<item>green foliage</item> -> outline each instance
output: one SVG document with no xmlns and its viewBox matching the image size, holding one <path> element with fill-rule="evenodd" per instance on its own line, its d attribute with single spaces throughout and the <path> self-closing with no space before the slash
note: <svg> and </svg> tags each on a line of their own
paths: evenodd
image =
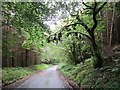
<svg viewBox="0 0 120 90">
<path fill-rule="evenodd" d="M 8 43 L 11 42 L 15 42 L 14 39 L 18 39 L 15 41 L 21 44 L 22 44 L 23 48 L 28 49 L 35 47 L 39 49 L 42 45 L 43 47 L 43 43 L 45 44 L 44 40 L 45 38 L 44 33 L 48 28 L 48 26 L 43 23 L 43 18 L 45 19 L 49 14 L 49 9 L 46 4 L 39 2 L 40 3 L 34 2 L 2 2 L 2 10 L 3 20 L 2 25 L 3 27 L 6 26 L 14 29 L 8 32 L 10 33 L 7 34 L 5 33 L 4 36 L 7 37 L 9 36 L 7 35 L 15 32 L 15 35 L 17 36 L 11 36 L 12 38 L 9 37 L 10 38 L 4 38 L 3 40 L 3 44 L 8 44 L 7 45 L 8 46 L 10 46 L 12 44 L 14 47 L 14 44 L 13 43 Z M 18 40 L 21 39 L 22 39 L 22 41 Z M 3 31 L 5 32 L 5 30 Z M 6 46 L 4 45 L 2 45 L 4 46 Z M 20 37 L 22 38 L 19 38 Z"/>
<path fill-rule="evenodd" d="M 39 65 L 35 65 L 35 69 L 38 70 L 43 70 L 48 68 L 53 65 L 48 64 L 50 65 L 44 64 L 37 64 Z"/>
<path fill-rule="evenodd" d="M 87 76 L 89 79 L 89 74 L 93 69 L 93 68 L 90 61 L 92 60 L 89 59 L 85 61 L 85 64 L 77 64 L 77 66 L 66 64 L 61 66 L 60 69 L 63 74 L 76 82 L 77 82 L 78 85 L 82 84 L 82 80 L 83 82 L 85 77 L 85 80 Z"/>
<path fill-rule="evenodd" d="M 3 51 L 2 55 L 8 57 L 13 55 L 14 54 L 10 51 L 11 50 L 7 48 L 11 47 L 15 46 L 18 42 L 17 42 L 19 38 L 18 37 L 15 30 L 12 30 L 12 32 L 9 32 L 10 27 L 9 29 L 8 27 L 8 31 L 3 29 L 2 34 L 2 53 Z"/>
<path fill-rule="evenodd" d="M 98 21 L 96 24 L 98 24 L 94 30 L 93 32 L 91 28 L 95 25 L 94 24 L 93 15 L 97 13 L 93 13 L 93 9 L 87 9 L 83 7 L 83 11 L 78 11 L 80 9 L 78 9 L 80 4 L 76 5 L 78 6 L 77 11 L 78 13 L 76 15 L 76 11 L 72 10 L 71 7 L 74 8 L 73 3 L 69 3 L 68 7 L 67 4 L 60 3 L 60 6 L 55 5 L 57 6 L 56 7 L 54 11 L 49 11 L 51 10 L 47 7 L 51 5 L 49 5 L 39 2 L 32 2 L 26 3 L 22 2 L 16 3 L 11 2 L 13 3 L 4 2 L 2 6 L 3 17 L 4 21 L 2 23 L 3 26 L 9 26 L 13 28 L 13 26 L 15 30 L 10 32 L 3 31 L 3 50 L 4 55 L 8 57 L 13 55 L 13 54 L 8 48 L 11 46 L 17 45 L 16 44 L 20 38 L 18 37 L 22 37 L 22 41 L 21 40 L 18 44 L 22 42 L 22 46 L 24 48 L 29 50 L 31 48 L 37 51 L 42 57 L 42 58 L 41 62 L 48 63 L 60 63 L 60 62 L 64 63 L 66 62 L 68 64 L 63 64 L 60 68 L 61 72 L 68 77 L 73 80 L 77 82 L 81 87 L 92 88 L 101 88 L 105 89 L 109 87 L 111 88 L 116 87 L 114 88 L 118 88 L 120 87 L 119 82 L 120 84 L 119 78 L 120 80 L 120 58 L 114 60 L 115 62 L 115 66 L 105 66 L 99 69 L 93 69 L 93 65 L 94 65 L 98 62 L 96 58 L 95 57 L 91 57 L 93 52 L 96 49 L 95 45 L 92 51 L 90 45 L 94 44 L 90 41 L 95 41 L 97 47 L 98 44 L 98 49 L 93 53 L 97 53 L 102 47 L 102 39 L 101 34 L 104 29 L 105 31 L 104 23 L 101 17 L 101 14 L 98 14 L 95 16 Z M 3 68 L 3 82 L 4 84 L 8 84 L 13 82 L 27 75 L 35 73 L 36 70 L 42 70 L 47 68 L 51 66 L 51 65 L 42 64 L 40 65 L 36 65 L 29 68 L 13 67 L 15 68 L 9 67 L 11 68 Z M 66 25 L 63 29 L 60 25 L 57 29 L 56 32 L 56 33 L 48 30 L 48 26 L 44 24 L 45 18 L 49 16 L 49 14 L 55 12 L 55 10 L 58 10 L 61 5 L 63 12 L 67 12 L 64 10 L 66 6 L 67 7 L 68 12 L 72 14 L 74 14 L 69 17 L 65 16 L 63 16 L 64 20 L 64 24 L 66 24 Z M 101 2 L 97 2 L 97 6 L 95 11 L 99 10 L 98 9 L 102 4 Z M 93 8 L 95 5 L 95 3 L 85 3 L 88 5 Z M 116 9 L 117 10 L 119 15 L 119 3 L 116 3 Z M 111 7 L 110 3 L 107 7 Z M 89 27 L 86 29 L 85 25 Z M 50 44 L 47 44 L 47 37 L 48 39 L 48 43 Z M 82 23 L 80 24 L 75 24 L 77 23 Z M 62 30 L 58 30 L 61 29 L 62 28 Z M 53 7 L 55 6 L 50 6 Z M 85 59 L 88 58 L 90 59 Z"/>
<path fill-rule="evenodd" d="M 94 69 L 92 65 L 91 59 L 94 59 L 92 58 L 85 60 L 85 63 L 83 64 L 78 64 L 77 66 L 66 64 L 61 65 L 60 69 L 61 73 L 68 77 L 68 78 L 73 80 L 73 81 L 77 82 L 78 85 L 84 88 L 93 88 L 98 89 L 98 88 L 102 90 L 107 90 L 108 88 L 108 90 L 112 88 L 112 90 L 119 89 L 120 85 L 119 86 L 120 81 L 119 79 L 120 77 L 119 72 L 120 72 L 118 67 L 115 66 L 117 65 L 111 66 L 105 66 L 100 69 Z"/>
<path fill-rule="evenodd" d="M 92 55 L 94 55 L 96 58 L 94 65 L 95 65 L 95 68 L 103 66 L 102 65 L 102 59 L 100 51 L 102 51 L 98 48 L 101 48 L 102 44 L 101 42 L 101 38 L 100 36 L 101 32 L 105 29 L 103 21 L 99 13 L 104 8 L 107 3 L 106 2 L 104 3 L 99 2 L 93 3 L 93 2 L 91 3 L 83 3 L 84 5 L 84 7 L 80 9 L 79 9 L 75 12 L 70 13 L 70 17 L 69 17 L 64 20 L 65 26 L 58 32 L 54 34 L 49 37 L 49 41 L 60 41 L 64 42 L 66 40 L 65 44 L 66 46 L 66 56 L 68 60 L 69 63 L 76 64 L 80 63 L 84 59 L 88 58 Z M 67 7 L 72 7 L 68 5 L 70 4 L 66 4 Z M 60 37 L 56 34 L 61 34 Z M 67 9 L 66 10 L 69 12 Z M 92 53 L 94 54 L 91 54 Z"/>
<path fill-rule="evenodd" d="M 24 77 L 29 75 L 34 74 L 37 72 L 35 71 L 44 70 L 50 67 L 51 66 L 53 65 L 41 64 L 37 64 L 39 65 L 35 65 L 28 67 L 7 67 L 2 69 L 2 84 L 5 85 L 10 84 Z"/>
<path fill-rule="evenodd" d="M 42 53 L 40 54 L 42 54 L 42 58 L 41 62 L 52 63 L 56 63 L 63 62 L 64 59 L 65 61 L 66 56 L 65 58 L 65 53 L 63 52 L 64 48 L 62 44 L 60 43 L 59 42 L 56 46 L 56 44 L 51 42 L 51 43 L 48 44 L 42 48 L 41 49 Z"/>
<path fill-rule="evenodd" d="M 14 82 L 19 79 L 24 77 L 33 73 L 32 69 L 31 71 L 27 68 L 17 67 L 13 68 L 15 67 L 11 67 L 9 68 L 3 68 L 2 71 L 2 75 L 3 73 L 2 78 L 3 84 L 9 84 Z"/>
</svg>

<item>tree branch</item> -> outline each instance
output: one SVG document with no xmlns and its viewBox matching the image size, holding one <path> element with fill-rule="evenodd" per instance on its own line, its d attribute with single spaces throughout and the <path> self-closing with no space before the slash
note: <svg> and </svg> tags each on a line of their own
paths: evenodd
<svg viewBox="0 0 120 90">
<path fill-rule="evenodd" d="M 88 33 L 90 34 L 91 32 L 88 26 L 81 20 L 80 21 L 79 14 L 76 18 L 79 22 L 79 24 L 83 26 Z"/>
<path fill-rule="evenodd" d="M 93 18 L 94 24 L 91 30 L 93 33 L 96 27 L 97 27 L 97 23 L 96 14 L 97 2 L 93 2 L 96 4 L 94 4 L 93 13 Z"/>
<path fill-rule="evenodd" d="M 104 2 L 99 8 L 96 12 L 96 16 L 98 14 L 101 9 L 102 11 L 102 9 L 107 3 L 108 2 Z"/>
<path fill-rule="evenodd" d="M 87 38 L 91 40 L 91 37 L 89 35 L 79 32 L 68 32 L 71 33 L 78 33 L 82 35 L 87 37 Z"/>
<path fill-rule="evenodd" d="M 81 3 L 87 7 L 87 9 L 94 9 L 92 7 L 83 2 Z"/>
<path fill-rule="evenodd" d="M 66 27 L 73 26 L 81 23 L 77 22 L 77 23 L 67 25 L 62 28 L 68 28 Z"/>
<path fill-rule="evenodd" d="M 94 24 L 91 30 L 93 33 L 96 28 L 98 23 L 97 22 L 96 15 L 97 17 L 97 15 L 100 11 L 107 3 L 108 2 L 105 2 L 101 5 L 97 11 L 96 12 L 97 7 L 97 3 L 96 1 L 93 9 L 93 18 Z"/>
</svg>

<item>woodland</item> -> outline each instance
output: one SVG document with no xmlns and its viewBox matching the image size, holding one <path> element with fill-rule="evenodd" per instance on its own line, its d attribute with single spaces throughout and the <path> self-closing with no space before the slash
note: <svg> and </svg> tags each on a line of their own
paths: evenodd
<svg viewBox="0 0 120 90">
<path fill-rule="evenodd" d="M 8 85 L 26 76 L 34 73 L 39 70 L 43 70 L 52 66 L 53 65 L 59 65 L 59 70 L 63 75 L 76 83 L 78 87 L 87 88 L 100 88 L 104 89 L 119 90 L 120 88 L 120 2 L 62 2 L 58 2 L 52 1 L 54 2 L 2 2 L 1 8 L 2 16 L 0 20 L 2 23 L 1 30 L 2 28 L 2 69 L 1 67 L 2 73 L 2 82 L 0 82 L 4 86 Z"/>
</svg>

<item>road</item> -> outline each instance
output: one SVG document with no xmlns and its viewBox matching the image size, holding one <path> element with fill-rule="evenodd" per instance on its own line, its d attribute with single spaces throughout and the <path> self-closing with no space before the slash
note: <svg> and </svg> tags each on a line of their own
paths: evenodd
<svg viewBox="0 0 120 90">
<path fill-rule="evenodd" d="M 58 74 L 57 69 L 58 66 L 54 66 L 41 72 L 33 76 L 24 82 L 19 86 L 16 88 L 65 88 L 65 84 L 60 78 Z"/>
</svg>

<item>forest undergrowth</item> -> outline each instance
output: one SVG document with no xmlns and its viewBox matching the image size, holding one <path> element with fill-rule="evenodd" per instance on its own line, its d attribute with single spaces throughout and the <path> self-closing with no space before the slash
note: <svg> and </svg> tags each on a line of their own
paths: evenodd
<svg viewBox="0 0 120 90">
<path fill-rule="evenodd" d="M 115 89 L 119 90 L 120 88 L 120 83 L 119 85 L 120 81 L 120 55 L 118 54 L 120 51 L 118 50 L 116 50 L 115 53 L 115 55 L 113 55 L 112 60 L 114 60 L 113 62 L 109 62 L 109 64 L 105 63 L 104 63 L 103 67 L 98 69 L 94 69 L 92 65 L 92 62 L 94 58 L 92 57 L 88 59 L 85 60 L 84 65 L 83 63 L 75 65 L 66 64 L 62 64 L 59 68 L 62 74 L 71 80 L 72 80 L 77 83 L 80 87 L 87 88 L 99 88 L 103 90 L 103 89 L 106 90 L 106 89 L 113 90 L 117 90 Z"/>
<path fill-rule="evenodd" d="M 28 67 L 8 67 L 2 68 L 2 82 L 3 86 L 8 85 L 17 81 L 18 80 L 30 75 L 37 73 L 39 71 L 44 70 L 52 66 L 51 64 L 38 64 L 36 65 L 32 65 Z"/>
</svg>

